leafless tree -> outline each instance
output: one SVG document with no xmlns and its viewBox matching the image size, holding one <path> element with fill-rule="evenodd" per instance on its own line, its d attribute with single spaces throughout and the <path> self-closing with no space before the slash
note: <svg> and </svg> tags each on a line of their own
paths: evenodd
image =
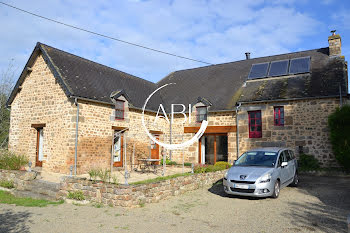
<svg viewBox="0 0 350 233">
<path fill-rule="evenodd" d="M 14 85 L 15 79 L 15 74 L 16 70 L 14 64 L 14 60 L 12 59 L 9 63 L 7 68 L 1 71 L 0 74 L 0 148 L 7 147 L 10 116 L 10 110 L 6 108 L 6 102 L 9 96 Z"/>
</svg>

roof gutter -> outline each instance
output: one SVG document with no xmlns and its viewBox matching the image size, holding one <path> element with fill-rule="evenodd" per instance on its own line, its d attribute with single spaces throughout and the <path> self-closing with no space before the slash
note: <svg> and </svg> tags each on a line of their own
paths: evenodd
<svg viewBox="0 0 350 233">
<path fill-rule="evenodd" d="M 271 102 L 282 102 L 289 101 L 302 100 L 319 99 L 335 98 L 339 98 L 339 95 L 333 95 L 331 96 L 324 96 L 312 97 L 294 98 L 283 99 L 269 100 L 250 101 L 242 101 L 239 103 L 244 104 L 258 103 Z M 347 94 L 342 94 L 342 96 L 347 96 Z"/>
<path fill-rule="evenodd" d="M 89 98 L 74 96 L 75 95 L 71 95 L 70 97 L 69 95 L 69 98 L 81 100 L 97 103 L 102 104 L 113 106 L 114 106 L 114 103 L 102 101 L 90 99 Z M 133 106 L 128 107 L 132 109 L 141 110 L 142 112 L 142 108 L 140 108 Z M 147 112 L 157 113 L 157 111 L 146 109 L 144 110 Z"/>
</svg>

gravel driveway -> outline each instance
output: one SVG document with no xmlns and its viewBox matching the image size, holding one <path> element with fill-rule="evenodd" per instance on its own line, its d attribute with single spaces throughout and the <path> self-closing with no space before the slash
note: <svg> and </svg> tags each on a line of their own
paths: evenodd
<svg viewBox="0 0 350 233">
<path fill-rule="evenodd" d="M 224 193 L 221 185 L 201 189 L 154 204 L 149 204 L 142 207 L 133 209 L 104 207 L 98 208 L 91 205 L 87 206 L 77 206 L 70 204 L 65 204 L 41 208 L 33 207 L 20 207 L 8 205 L 0 205 L 0 232 L 333 232 L 346 232 L 346 217 L 350 212 L 350 178 L 320 177 L 301 177 L 301 182 L 298 188 L 288 187 L 282 190 L 279 199 L 260 199 L 233 197 L 228 197 Z"/>
</svg>

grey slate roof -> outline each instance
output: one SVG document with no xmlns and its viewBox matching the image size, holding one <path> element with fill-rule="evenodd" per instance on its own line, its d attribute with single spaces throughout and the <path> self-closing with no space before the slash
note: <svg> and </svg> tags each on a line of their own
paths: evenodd
<svg viewBox="0 0 350 233">
<path fill-rule="evenodd" d="M 67 95 L 113 104 L 110 98 L 111 93 L 125 93 L 130 100 L 130 104 L 137 108 L 142 108 L 145 100 L 156 88 L 168 83 L 176 83 L 176 85 L 170 85 L 162 89 L 152 97 L 147 107 L 148 110 L 156 111 L 161 102 L 168 111 L 170 103 L 175 103 L 188 105 L 197 103 L 199 98 L 211 104 L 210 111 L 218 111 L 233 110 L 237 102 L 269 101 L 305 98 L 339 96 L 339 82 L 342 87 L 342 94 L 347 95 L 347 65 L 343 57 L 329 57 L 328 48 L 324 48 L 292 53 L 258 58 L 177 71 L 170 74 L 157 83 L 153 83 L 137 77 L 91 61 L 43 44 L 38 43 L 27 63 L 9 99 L 7 105 L 11 104 L 26 74 L 26 67 L 30 67 L 34 61 L 37 54 L 41 51 L 44 58 Z M 252 64 L 295 58 L 311 56 L 311 73 L 246 81 Z"/>
<path fill-rule="evenodd" d="M 129 74 L 123 72 L 94 62 L 38 42 L 30 59 L 28 60 L 33 60 L 32 56 L 39 51 L 42 52 L 43 56 L 68 96 L 74 96 L 112 104 L 110 96 L 112 92 L 121 91 L 125 92 L 130 100 L 131 105 L 138 108 L 142 108 L 145 100 L 152 91 L 156 88 L 156 84 Z M 157 109 L 160 101 L 160 95 L 156 94 L 150 101 L 147 107 L 152 110 Z M 9 105 L 14 97 L 15 93 L 12 94 L 8 102 Z M 22 74 L 18 84 L 23 82 Z"/>
<path fill-rule="evenodd" d="M 210 111 L 221 110 L 229 110 L 234 108 L 236 102 L 251 102 L 260 101 L 283 100 L 301 98 L 335 96 L 339 95 L 339 83 L 341 83 L 343 96 L 347 94 L 347 71 L 344 70 L 346 66 L 343 58 L 329 57 L 327 48 L 311 50 L 272 56 L 263 57 L 204 67 L 186 70 L 177 71 L 169 75 L 156 84 L 161 85 L 172 82 L 176 84 L 163 91 L 162 95 L 166 102 L 173 100 L 174 102 L 188 104 L 200 96 L 208 100 L 213 104 Z M 303 57 L 311 56 L 311 72 L 307 74 L 285 76 L 274 78 L 268 78 L 246 81 L 252 64 Z"/>
</svg>

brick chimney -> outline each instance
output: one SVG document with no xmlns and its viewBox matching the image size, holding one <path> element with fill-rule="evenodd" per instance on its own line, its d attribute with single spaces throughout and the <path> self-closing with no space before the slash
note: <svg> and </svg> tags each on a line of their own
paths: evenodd
<svg viewBox="0 0 350 233">
<path fill-rule="evenodd" d="M 329 47 L 329 56 L 341 56 L 341 38 L 339 34 L 335 34 L 336 30 L 333 30 L 331 31 L 332 35 L 328 37 Z"/>
</svg>

